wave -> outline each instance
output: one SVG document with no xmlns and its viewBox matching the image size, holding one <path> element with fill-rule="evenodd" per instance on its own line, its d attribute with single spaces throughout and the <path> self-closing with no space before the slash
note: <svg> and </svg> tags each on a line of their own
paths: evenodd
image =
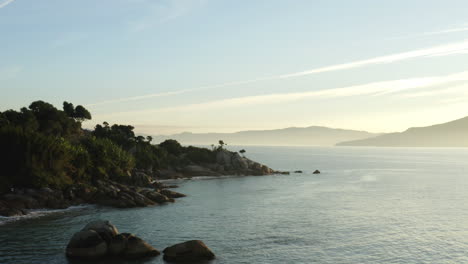
<svg viewBox="0 0 468 264">
<path fill-rule="evenodd" d="M 27 214 L 26 215 L 18 216 L 4 217 L 6 216 L 0 216 L 0 225 L 3 225 L 8 223 L 15 222 L 21 220 L 36 218 L 41 217 L 52 214 L 67 212 L 86 209 L 94 207 L 94 205 L 86 204 L 81 205 L 71 206 L 70 207 L 63 209 L 34 209 L 26 210 Z"/>
</svg>

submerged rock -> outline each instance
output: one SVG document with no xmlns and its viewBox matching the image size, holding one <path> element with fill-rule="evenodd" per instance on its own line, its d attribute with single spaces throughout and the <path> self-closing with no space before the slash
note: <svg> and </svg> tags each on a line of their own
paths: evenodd
<svg viewBox="0 0 468 264">
<path fill-rule="evenodd" d="M 298 173 L 299 174 L 304 172 L 301 170 L 297 170 L 295 171 L 294 172 L 294 173 Z"/>
<path fill-rule="evenodd" d="M 192 240 L 186 242 L 180 243 L 167 248 L 163 250 L 164 256 L 164 260 L 174 262 L 189 262 L 189 263 L 197 261 L 207 260 L 211 260 L 215 258 L 215 254 L 200 240 Z"/>
</svg>

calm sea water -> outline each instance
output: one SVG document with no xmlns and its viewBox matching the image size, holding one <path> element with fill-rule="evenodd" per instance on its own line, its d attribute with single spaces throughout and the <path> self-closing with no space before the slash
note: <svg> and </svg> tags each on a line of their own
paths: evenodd
<svg viewBox="0 0 468 264">
<path fill-rule="evenodd" d="M 218 256 L 216 263 L 451 263 L 468 263 L 468 149 L 340 148 L 246 147 L 247 156 L 281 170 L 304 170 L 303 174 L 254 177 L 233 177 L 213 179 L 201 179 L 180 181 L 178 191 L 189 195 L 168 206 L 122 210 L 106 208 L 88 207 L 52 213 L 42 217 L 19 220 L 0 225 L 0 263 L 67 263 L 63 250 L 72 234 L 94 219 L 107 219 L 116 225 L 121 232 L 131 232 L 141 237 L 160 250 L 175 243 L 193 239 L 203 240 Z M 164 263 L 161 256 L 146 261 L 121 263 Z M 316 169 L 320 169 L 323 174 L 317 175 L 310 174 Z"/>
</svg>

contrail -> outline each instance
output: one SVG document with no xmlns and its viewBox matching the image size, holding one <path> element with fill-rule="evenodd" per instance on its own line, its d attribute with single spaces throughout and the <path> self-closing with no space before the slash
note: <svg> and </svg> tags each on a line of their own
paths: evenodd
<svg viewBox="0 0 468 264">
<path fill-rule="evenodd" d="M 15 1 L 16 0 L 6 0 L 2 2 L 0 2 L 0 8 L 2 8 Z"/>
<path fill-rule="evenodd" d="M 248 84 L 269 80 L 273 80 L 286 79 L 321 73 L 337 71 L 364 67 L 366 66 L 373 65 L 393 63 L 412 59 L 433 57 L 440 56 L 446 56 L 458 54 L 464 54 L 468 53 L 468 40 L 465 41 L 438 46 L 406 52 L 372 58 L 370 59 L 323 67 L 297 72 L 249 80 L 243 81 L 231 82 L 215 85 L 199 87 L 199 88 L 179 90 L 179 91 L 161 93 L 130 97 L 111 100 L 90 104 L 87 106 L 93 106 L 111 103 L 123 102 L 139 100 L 156 97 L 168 96 L 203 90 Z"/>
</svg>

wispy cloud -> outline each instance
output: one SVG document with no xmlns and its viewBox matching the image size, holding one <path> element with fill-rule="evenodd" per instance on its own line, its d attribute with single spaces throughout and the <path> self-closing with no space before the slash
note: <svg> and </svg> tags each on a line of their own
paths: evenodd
<svg viewBox="0 0 468 264">
<path fill-rule="evenodd" d="M 317 68 L 303 71 L 254 79 L 234 82 L 230 82 L 214 85 L 200 87 L 191 89 L 187 89 L 171 92 L 151 94 L 122 98 L 89 104 L 87 106 L 93 106 L 105 104 L 114 103 L 133 101 L 165 96 L 177 95 L 195 91 L 226 87 L 249 84 L 269 80 L 273 80 L 286 79 L 334 71 L 345 70 L 380 64 L 385 64 L 420 58 L 426 58 L 438 56 L 446 56 L 460 54 L 468 54 L 468 40 L 465 41 L 416 50 L 384 56 L 363 60 Z"/>
<path fill-rule="evenodd" d="M 468 31 L 468 24 L 461 27 L 453 28 L 444 30 L 428 32 L 420 34 L 423 36 L 427 36 L 438 35 L 451 33 L 464 32 Z"/>
<path fill-rule="evenodd" d="M 287 103 L 305 99 L 318 98 L 332 98 L 356 96 L 380 96 L 392 93 L 401 93 L 409 90 L 434 87 L 434 86 L 447 84 L 459 81 L 468 81 L 468 71 L 448 75 L 432 77 L 406 79 L 376 82 L 360 85 L 323 90 L 303 92 L 287 93 L 280 93 L 232 98 L 194 104 L 155 109 L 151 109 L 119 113 L 119 115 L 124 114 L 151 114 L 165 112 L 175 112 L 198 111 L 229 108 L 252 105 Z"/>
<path fill-rule="evenodd" d="M 411 98 L 430 97 L 437 96 L 452 95 L 456 95 L 457 98 L 461 95 L 468 95 L 468 83 L 462 83 L 464 84 L 442 88 L 444 89 L 435 89 L 422 91 L 407 93 L 405 93 L 401 95 L 402 97 Z M 451 100 L 453 99 L 448 99 Z"/>
<path fill-rule="evenodd" d="M 4 1 L 0 1 L 0 8 L 2 8 L 15 1 L 16 0 L 2 0 Z"/>
<path fill-rule="evenodd" d="M 274 78 L 269 77 L 267 78 L 262 78 L 244 81 L 232 82 L 215 85 L 203 86 L 195 88 L 189 89 L 180 90 L 171 92 L 165 92 L 149 94 L 138 96 L 128 97 L 102 101 L 100 102 L 87 104 L 86 106 L 96 106 L 114 103 L 118 103 L 125 102 L 141 100 L 153 98 L 177 95 L 190 92 L 198 91 L 207 90 L 232 86 L 239 85 L 243 85 L 253 83 L 264 80 L 272 79 Z"/>
<path fill-rule="evenodd" d="M 438 46 L 406 52 L 389 55 L 385 56 L 377 57 L 370 59 L 335 65 L 308 70 L 300 72 L 292 73 L 279 76 L 279 78 L 287 78 L 296 77 L 320 73 L 342 70 L 357 68 L 372 65 L 393 63 L 412 59 L 428 57 L 441 56 L 445 56 L 459 54 L 464 54 L 468 53 L 468 40 L 465 41 Z"/>
</svg>

